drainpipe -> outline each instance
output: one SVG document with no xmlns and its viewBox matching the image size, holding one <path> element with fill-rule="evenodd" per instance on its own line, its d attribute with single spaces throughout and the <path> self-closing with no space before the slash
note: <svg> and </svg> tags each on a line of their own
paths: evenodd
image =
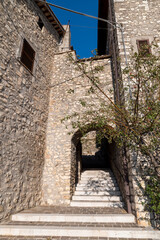
<svg viewBox="0 0 160 240">
<path fill-rule="evenodd" d="M 125 157 L 123 158 L 124 170 L 124 177 L 123 175 L 120 171 L 119 168 L 116 167 L 118 170 L 121 176 L 123 181 L 124 181 L 124 189 L 126 197 L 127 211 L 128 213 L 132 213 L 131 203 L 130 198 L 131 195 L 130 194 L 129 180 L 128 175 L 128 165 L 126 157 L 126 151 L 125 153 Z M 113 32 L 115 28 L 119 29 L 121 33 L 122 43 L 123 43 L 123 47 L 125 59 L 125 64 L 127 68 L 128 66 L 128 61 L 127 56 L 125 43 L 124 36 L 124 30 L 123 25 L 116 22 L 115 23 L 113 31 L 112 29 L 112 34 L 114 34 L 114 32 Z M 129 92 L 130 100 L 132 100 L 132 94 L 130 84 L 130 79 L 128 75 L 128 80 Z M 116 61 L 116 52 L 115 47 L 113 42 L 112 48 L 113 46 L 114 57 L 113 55 L 115 62 L 115 67 L 117 66 Z M 112 20 L 111 2 L 109 0 L 109 14 Z M 114 35 L 112 35 L 112 38 L 114 38 Z M 116 73 L 116 78 L 117 76 L 117 71 Z M 116 83 L 117 85 L 118 87 L 118 83 Z M 118 95 L 119 97 L 119 92 Z M 113 26 L 112 27 L 113 29 Z"/>
<path fill-rule="evenodd" d="M 124 166 L 124 174 L 125 172 L 124 180 L 124 184 L 126 196 L 127 209 L 128 213 L 132 213 L 131 200 L 130 202 L 131 198 L 130 200 L 131 197 L 129 183 L 129 179 L 128 174 L 129 176 L 128 171 L 128 166 L 127 155 L 126 148 L 124 145 L 124 156 L 123 160 Z"/>
<path fill-rule="evenodd" d="M 127 211 L 127 212 L 131 214 L 132 213 L 132 209 L 130 199 L 130 192 L 129 181 L 125 179 L 127 178 L 125 177 L 129 177 L 127 176 L 125 176 L 124 186 L 125 190 L 126 197 Z"/>
<path fill-rule="evenodd" d="M 128 213 L 132 213 L 131 203 L 130 198 L 131 197 L 129 184 L 128 173 L 128 168 L 127 164 L 128 165 L 126 157 L 126 153 L 125 151 L 124 165 L 125 167 L 124 171 L 125 169 L 125 177 L 124 184 L 126 196 L 127 209 Z M 124 36 L 124 31 L 123 24 L 119 24 L 118 27 L 120 29 L 121 33 L 122 40 L 124 52 L 125 60 L 126 67 L 128 67 L 128 61 L 127 56 L 125 43 Z M 128 75 L 127 79 L 128 79 L 129 92 L 130 100 L 132 100 L 132 93 L 130 83 L 130 78 Z"/>
<path fill-rule="evenodd" d="M 118 25 L 119 30 L 120 28 L 121 34 L 123 45 L 124 52 L 125 60 L 126 67 L 128 67 L 128 63 L 126 50 L 124 38 L 124 31 L 123 24 L 122 23 Z M 130 77 L 129 76 L 127 77 L 128 81 L 129 90 L 130 100 L 132 100 L 132 93 L 130 85 Z"/>
</svg>

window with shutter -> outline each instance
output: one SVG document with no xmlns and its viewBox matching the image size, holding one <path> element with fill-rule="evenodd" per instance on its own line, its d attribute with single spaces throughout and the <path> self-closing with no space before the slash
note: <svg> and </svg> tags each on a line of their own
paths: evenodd
<svg viewBox="0 0 160 240">
<path fill-rule="evenodd" d="M 150 44 L 149 45 L 149 40 L 148 39 L 146 40 L 137 40 L 138 51 L 141 55 L 146 56 L 151 53 Z"/>
<path fill-rule="evenodd" d="M 23 46 L 20 61 L 21 59 L 21 61 L 29 71 L 33 72 L 33 69 L 35 57 L 35 52 L 34 50 L 26 40 L 27 39 L 24 39 L 23 44 Z"/>
</svg>

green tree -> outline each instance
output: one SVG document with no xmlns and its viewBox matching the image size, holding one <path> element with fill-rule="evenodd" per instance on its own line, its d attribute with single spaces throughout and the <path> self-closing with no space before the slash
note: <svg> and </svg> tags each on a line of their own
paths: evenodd
<svg viewBox="0 0 160 240">
<path fill-rule="evenodd" d="M 81 101 L 82 106 L 87 110 L 82 114 L 75 113 L 71 116 L 66 117 L 73 118 L 72 122 L 73 128 L 79 128 L 84 133 L 91 129 L 98 129 L 100 138 L 106 137 L 109 142 L 115 141 L 118 147 L 125 146 L 128 150 L 139 152 L 147 159 L 150 164 L 146 171 L 146 175 L 153 176 L 146 181 L 147 186 L 145 192 L 150 199 L 146 206 L 151 211 L 159 215 L 160 207 L 159 181 L 160 175 L 160 52 L 155 44 L 152 45 L 152 52 L 145 49 L 139 53 L 134 53 L 131 57 L 128 65 L 123 72 L 123 88 L 120 95 L 124 97 L 118 102 L 114 102 L 111 98 L 109 93 L 104 92 L 100 85 L 98 76 L 103 70 L 103 66 L 98 66 L 94 67 L 92 63 L 94 58 L 87 64 L 82 61 L 73 59 L 72 55 L 69 55 L 70 60 L 75 64 L 77 70 L 83 75 L 88 78 L 91 84 L 89 92 L 92 94 L 98 91 L 101 93 L 102 98 L 98 111 L 92 110 L 92 106 L 85 102 Z M 128 93 L 131 89 L 132 96 Z M 73 119 L 76 115 L 76 120 Z"/>
<path fill-rule="evenodd" d="M 80 117 L 72 122 L 74 128 L 78 128 L 85 132 L 89 129 L 94 128 L 98 129 L 101 137 L 106 137 L 110 141 L 114 140 L 118 146 L 125 146 L 132 150 L 140 151 L 142 154 L 147 156 L 153 164 L 155 172 L 160 176 L 160 168 L 159 170 L 160 162 L 159 150 L 160 140 L 160 53 L 154 44 L 152 48 L 156 49 L 156 55 L 148 52 L 144 54 L 140 53 L 135 53 L 131 56 L 129 65 L 123 70 L 123 86 L 124 84 L 123 93 L 123 99 L 126 99 L 115 103 L 105 91 L 100 87 L 97 73 L 103 72 L 103 66 L 92 67 L 92 62 L 94 58 L 90 60 L 89 65 L 81 61 L 73 59 L 71 55 L 69 55 L 70 60 L 76 65 L 77 70 L 81 72 L 84 76 L 88 78 L 91 84 L 90 93 L 92 93 L 98 90 L 103 96 L 97 113 L 96 111 L 88 110 L 93 108 L 87 108 L 88 103 L 81 101 L 82 106 L 86 107 L 87 110 L 81 116 L 77 113 L 73 114 Z M 131 89 L 132 97 L 129 96 L 129 88 Z M 114 125 L 114 128 L 109 128 L 108 124 Z M 127 80 L 129 77 L 130 86 L 128 86 Z"/>
</svg>

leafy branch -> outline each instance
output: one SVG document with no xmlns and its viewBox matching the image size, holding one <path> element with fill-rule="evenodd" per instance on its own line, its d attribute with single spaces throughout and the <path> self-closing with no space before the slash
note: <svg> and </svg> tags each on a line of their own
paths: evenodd
<svg viewBox="0 0 160 240">
<path fill-rule="evenodd" d="M 124 71 L 124 75 L 128 77 L 128 73 L 130 75 L 130 79 L 133 97 L 132 101 L 129 101 L 123 105 L 121 103 L 117 104 L 113 102 L 112 98 L 101 88 L 97 74 L 104 70 L 102 66 L 93 66 L 91 58 L 89 65 L 78 60 L 74 60 L 71 54 L 68 56 L 71 62 L 75 64 L 77 70 L 90 81 L 92 87 L 100 92 L 109 102 L 106 105 L 105 101 L 102 108 L 98 109 L 99 115 L 95 117 L 95 112 L 90 110 L 89 117 L 87 117 L 87 111 L 83 115 L 83 121 L 82 119 L 78 121 L 78 125 L 82 129 L 86 122 L 92 124 L 91 121 L 94 122 L 101 133 L 106 136 L 106 126 L 110 124 L 114 126 L 107 135 L 115 141 L 119 146 L 126 145 L 131 149 L 136 149 L 150 158 L 158 177 L 160 177 L 159 164 L 159 160 L 155 157 L 154 152 L 158 147 L 158 141 L 160 138 L 160 134 L 158 130 L 160 125 L 160 99 L 157 88 L 160 86 L 160 57 L 150 54 L 144 57 L 144 55 L 135 53 L 131 58 L 130 64 Z M 75 122 L 73 126 L 77 126 Z M 108 113 L 110 113 L 108 117 Z"/>
</svg>

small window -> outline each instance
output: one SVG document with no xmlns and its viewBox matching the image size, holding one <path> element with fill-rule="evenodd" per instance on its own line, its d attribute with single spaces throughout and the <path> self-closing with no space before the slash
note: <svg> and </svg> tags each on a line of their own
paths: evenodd
<svg viewBox="0 0 160 240">
<path fill-rule="evenodd" d="M 35 52 L 28 42 L 27 43 L 26 39 L 24 39 L 23 44 L 23 46 L 20 61 L 21 59 L 21 61 L 25 66 L 26 68 L 32 72 L 33 70 L 35 56 Z"/>
<path fill-rule="evenodd" d="M 39 18 L 37 23 L 40 28 L 41 29 L 42 29 L 44 25 L 40 17 Z"/>
<path fill-rule="evenodd" d="M 138 51 L 142 56 L 146 56 L 151 53 L 150 44 L 149 45 L 149 40 L 137 40 Z"/>
</svg>

